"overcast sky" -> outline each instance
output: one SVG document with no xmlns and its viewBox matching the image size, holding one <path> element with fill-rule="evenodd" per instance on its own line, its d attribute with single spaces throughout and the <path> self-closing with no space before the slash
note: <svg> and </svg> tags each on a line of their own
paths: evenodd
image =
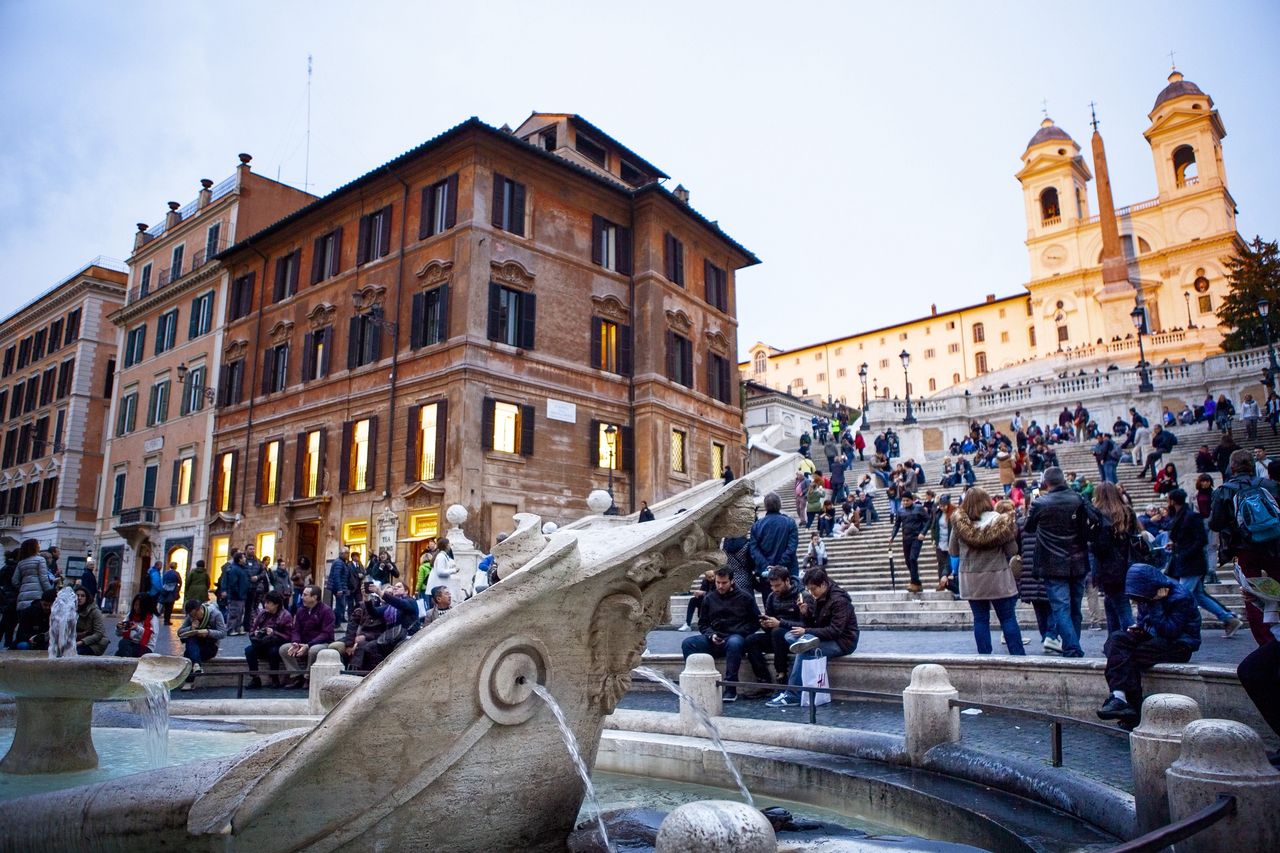
<svg viewBox="0 0 1280 853">
<path fill-rule="evenodd" d="M 764 261 L 738 277 L 739 346 L 761 339 L 785 348 L 885 324 L 1020 289 L 1027 278 L 1023 202 L 1014 174 L 1047 98 L 1049 114 L 1088 150 L 1089 101 L 1097 101 L 1118 206 L 1155 196 L 1153 161 L 1141 133 L 1174 53 L 1179 68 L 1213 97 L 1228 130 L 1223 153 L 1244 236 L 1280 237 L 1280 185 L 1275 136 L 1280 129 L 1280 4 L 1274 2 L 866 3 L 647 2 L 643 3 L 137 2 L 0 1 L 0 317 L 29 300 L 97 254 L 125 259 L 138 221 L 159 222 L 168 200 L 192 201 L 200 178 L 222 179 L 232 172 L 239 151 L 252 153 L 255 171 L 301 187 L 305 177 L 306 55 L 313 54 L 309 190 L 322 194 L 470 116 L 515 127 L 532 110 L 581 113 L 691 189 L 694 205 Z"/>
</svg>

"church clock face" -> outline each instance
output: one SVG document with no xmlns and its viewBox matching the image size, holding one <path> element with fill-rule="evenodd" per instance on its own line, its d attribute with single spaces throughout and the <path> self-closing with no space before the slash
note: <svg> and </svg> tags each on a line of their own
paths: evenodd
<svg viewBox="0 0 1280 853">
<path fill-rule="evenodd" d="M 1048 247 L 1043 251 L 1041 256 L 1043 264 L 1048 267 L 1057 267 L 1062 265 L 1066 259 L 1066 251 L 1063 246 L 1054 244 Z"/>
</svg>

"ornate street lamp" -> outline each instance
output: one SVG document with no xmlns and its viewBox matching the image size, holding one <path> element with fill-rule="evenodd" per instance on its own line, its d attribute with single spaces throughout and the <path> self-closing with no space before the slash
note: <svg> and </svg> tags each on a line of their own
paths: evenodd
<svg viewBox="0 0 1280 853">
<path fill-rule="evenodd" d="M 1184 292 L 1184 298 L 1186 305 L 1188 324 L 1188 329 L 1193 329 L 1197 328 L 1192 319 L 1190 304 L 1190 293 L 1185 291 Z"/>
<path fill-rule="evenodd" d="M 609 453 L 608 484 L 607 489 L 610 500 L 610 505 L 604 514 L 607 515 L 618 515 L 618 510 L 614 501 L 613 478 L 613 474 L 615 463 L 616 446 L 615 442 L 618 431 L 615 425 L 610 424 L 606 426 L 604 431 L 607 437 Z"/>
<path fill-rule="evenodd" d="M 215 389 L 206 385 L 192 385 L 187 387 L 184 393 L 196 393 L 202 395 L 210 403 L 214 403 L 216 398 L 216 393 Z M 177 380 L 180 386 L 186 386 L 186 381 L 189 371 L 184 362 L 180 362 L 176 369 Z"/>
<path fill-rule="evenodd" d="M 1130 315 L 1136 329 L 1140 353 L 1139 370 L 1139 377 L 1140 381 L 1139 388 L 1139 393 L 1150 393 L 1154 391 L 1145 357 L 1145 353 L 1142 340 L 1143 333 L 1147 331 L 1146 326 L 1146 316 L 1143 307 L 1136 304 Z"/>
<path fill-rule="evenodd" d="M 867 385 L 868 367 L 867 363 L 863 363 L 860 367 L 858 374 L 861 383 L 862 397 L 862 417 L 860 431 L 870 431 L 867 409 L 868 411 L 869 402 Z"/>
<path fill-rule="evenodd" d="M 1280 366 L 1277 362 L 1277 358 L 1272 339 L 1269 318 L 1270 300 L 1264 296 L 1256 302 L 1258 314 L 1263 319 L 1265 336 L 1268 349 L 1269 365 L 1266 384 L 1274 390 L 1275 377 L 1280 370 Z"/>
<path fill-rule="evenodd" d="M 906 408 L 905 417 L 903 423 L 908 425 L 917 423 L 917 419 L 914 417 L 910 395 L 910 385 L 908 373 L 908 369 L 910 361 L 910 355 L 905 349 L 900 353 L 900 357 L 904 371 L 904 393 L 906 404 Z"/>
</svg>

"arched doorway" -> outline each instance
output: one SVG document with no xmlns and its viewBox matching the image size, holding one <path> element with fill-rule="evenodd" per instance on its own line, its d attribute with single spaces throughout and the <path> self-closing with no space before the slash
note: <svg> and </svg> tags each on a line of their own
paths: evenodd
<svg viewBox="0 0 1280 853">
<path fill-rule="evenodd" d="M 120 612 L 120 605 L 118 601 L 112 602 L 108 600 L 113 597 L 108 595 L 113 582 L 117 583 L 121 581 L 122 559 L 122 546 L 117 546 L 102 549 L 99 556 L 98 573 L 98 580 L 100 595 L 108 606 L 107 613 Z"/>
</svg>

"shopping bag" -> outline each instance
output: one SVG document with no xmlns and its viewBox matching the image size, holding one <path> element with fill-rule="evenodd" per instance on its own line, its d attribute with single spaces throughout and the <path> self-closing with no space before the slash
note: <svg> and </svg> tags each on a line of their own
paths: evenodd
<svg viewBox="0 0 1280 853">
<path fill-rule="evenodd" d="M 829 688 L 826 657 L 806 658 L 801 660 L 803 686 L 808 687 Z M 817 693 L 801 692 L 801 706 L 809 706 L 811 696 L 814 704 L 820 706 L 832 702 L 830 693 Z"/>
</svg>

